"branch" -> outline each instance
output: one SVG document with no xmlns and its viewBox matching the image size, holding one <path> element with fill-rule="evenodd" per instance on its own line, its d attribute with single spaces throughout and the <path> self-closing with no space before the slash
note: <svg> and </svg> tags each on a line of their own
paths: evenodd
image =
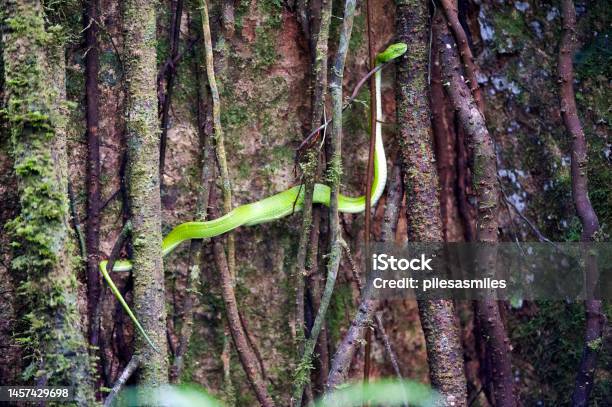
<svg viewBox="0 0 612 407">
<path fill-rule="evenodd" d="M 301 355 L 303 351 L 304 330 L 305 326 L 304 317 L 304 306 L 306 263 L 306 258 L 310 237 L 312 223 L 314 182 L 319 171 L 319 158 L 318 149 L 312 149 L 307 152 L 305 162 L 302 166 L 304 195 L 303 206 L 302 223 L 295 268 L 295 335 L 298 345 L 297 354 Z M 322 0 L 321 5 L 321 14 L 319 31 L 316 37 L 316 42 L 312 57 L 313 63 L 311 74 L 311 80 L 313 88 L 311 115 L 311 128 L 316 126 L 322 121 L 327 83 L 328 49 L 329 30 L 331 18 L 331 0 Z"/>
<path fill-rule="evenodd" d="M 85 13 L 83 21 L 85 25 L 85 45 L 88 50 L 85 56 L 86 135 L 87 143 L 86 178 L 87 199 L 86 240 L 87 256 L 85 256 L 87 272 L 87 293 L 89 324 L 88 328 L 90 345 L 98 348 L 100 323 L 96 316 L 97 305 L 100 299 L 101 285 L 98 267 L 99 260 L 101 197 L 100 172 L 99 104 L 100 98 L 98 86 L 99 63 L 99 51 L 97 35 L 99 26 L 95 22 L 98 17 L 99 0 L 86 0 L 85 5 Z M 100 367 L 98 363 L 98 372 Z"/>
<path fill-rule="evenodd" d="M 82 260 L 87 260 L 87 249 L 80 224 L 78 214 L 76 208 L 76 201 L 73 190 L 72 183 L 68 179 L 67 186 L 69 198 L 69 206 L 71 218 L 77 239 L 79 243 L 79 249 Z"/>
<path fill-rule="evenodd" d="M 170 53 L 166 62 L 161 70 L 162 74 L 157 76 L 158 84 L 158 102 L 160 106 L 161 125 L 160 148 L 159 170 L 160 176 L 160 189 L 163 184 L 163 177 L 165 166 L 165 160 L 171 100 L 176 74 L 176 69 L 175 60 L 178 61 L 180 34 L 180 28 L 182 16 L 183 0 L 176 0 L 176 7 L 172 15 L 169 35 L 170 39 Z M 165 96 L 162 91 L 162 81 L 165 76 L 166 82 L 166 91 Z"/>
<path fill-rule="evenodd" d="M 132 226 L 131 221 L 127 221 L 124 225 L 113 246 L 109 258 L 108 262 L 106 266 L 106 269 L 109 274 L 112 272 L 115 262 L 119 257 L 121 250 L 127 239 L 132 230 Z"/>
<path fill-rule="evenodd" d="M 202 221 L 206 220 L 208 214 L 207 209 L 210 198 L 211 186 L 215 171 L 214 167 L 212 139 L 207 128 L 208 106 L 205 99 L 206 95 L 206 88 L 203 80 L 199 57 L 200 51 L 192 50 L 194 65 L 193 67 L 196 79 L 196 118 L 201 150 L 201 176 L 198 184 L 195 219 Z M 193 330 L 193 313 L 194 305 L 197 299 L 195 287 L 200 279 L 205 240 L 191 240 L 189 252 L 189 270 L 185 289 L 186 295 L 182 310 L 183 318 L 178 345 L 171 373 L 173 381 L 178 380 L 182 371 L 184 359 Z M 190 20 L 189 29 L 193 28 Z"/>
<path fill-rule="evenodd" d="M 588 196 L 588 180 L 587 176 L 588 152 L 585 135 L 578 114 L 573 87 L 573 56 L 577 47 L 576 30 L 576 19 L 575 8 L 572 0 L 563 0 L 561 4 L 563 23 L 563 33 L 560 46 L 558 65 L 561 86 L 560 91 L 560 108 L 564 123 L 571 139 L 571 174 L 572 194 L 575 207 L 583 228 L 581 239 L 584 242 L 592 241 L 599 228 L 599 222 Z M 572 405 L 581 407 L 589 405 L 589 397 L 593 387 L 595 371 L 600 347 L 594 346 L 602 337 L 605 318 L 602 312 L 602 304 L 600 300 L 587 299 L 585 303 L 586 313 L 585 341 L 583 353 L 576 377 L 572 400 Z M 589 293 L 597 281 L 597 264 L 592 256 L 586 255 L 585 267 L 586 271 L 586 288 Z"/>
<path fill-rule="evenodd" d="M 138 356 L 134 355 L 121 374 L 113 386 L 113 387 L 109 394 L 105 400 L 103 406 L 105 407 L 109 407 L 113 405 L 114 400 L 121 390 L 127 381 L 137 369 L 140 365 L 140 361 Z"/>
<path fill-rule="evenodd" d="M 500 187 L 497 176 L 496 159 L 492 138 L 489 133 L 482 113 L 476 104 L 462 76 L 457 47 L 442 17 L 437 12 L 434 28 L 436 32 L 435 39 L 439 44 L 443 76 L 446 83 L 446 91 L 457 113 L 459 121 L 469 138 L 473 153 L 474 167 L 479 169 L 474 172 L 473 181 L 478 203 L 477 242 L 496 243 L 498 230 L 497 217 Z M 515 390 L 510 359 L 511 350 L 510 343 L 501 318 L 498 303 L 491 294 L 488 298 L 476 302 L 476 312 L 486 338 L 487 349 L 490 353 L 492 365 L 495 366 L 492 377 L 496 406 L 516 406 Z M 490 265 L 495 261 L 494 251 L 477 252 L 477 266 L 482 269 L 492 269 Z"/>
<path fill-rule="evenodd" d="M 221 187 L 223 194 L 223 207 L 224 213 L 229 213 L 232 209 L 232 193 L 224 142 L 224 135 L 221 120 L 221 111 L 220 98 L 215 76 L 213 56 L 213 48 L 208 11 L 206 0 L 200 0 L 200 7 L 202 23 L 202 30 L 204 38 L 205 61 L 207 76 L 212 98 L 213 127 L 216 146 L 217 159 L 220 171 L 221 179 Z M 235 241 L 233 232 L 228 232 L 226 235 L 227 257 L 229 270 L 233 279 L 235 275 Z"/>
<path fill-rule="evenodd" d="M 338 46 L 329 86 L 332 102 L 333 124 L 330 138 L 331 158 L 328 169 L 331 181 L 331 191 L 329 212 L 330 230 L 330 254 L 329 252 L 327 278 L 321 302 L 310 333 L 310 337 L 306 340 L 302 357 L 297 369 L 293 392 L 292 405 L 300 406 L 302 400 L 304 385 L 310 382 L 310 368 L 312 364 L 312 357 L 317 340 L 323 325 L 334 288 L 339 266 L 341 254 L 339 241 L 341 237 L 338 210 L 338 199 L 341 173 L 342 119 L 342 81 L 346 57 L 353 24 L 353 18 L 357 0 L 345 0 L 344 16 Z"/>
<path fill-rule="evenodd" d="M 458 46 L 459 52 L 467 78 L 470 90 L 480 111 L 484 115 L 484 100 L 477 80 L 478 74 L 478 68 L 474 62 L 474 58 L 468 42 L 467 36 L 459 20 L 457 4 L 457 0 L 440 0 L 447 21 Z"/>
<path fill-rule="evenodd" d="M 258 362 L 255 354 L 249 344 L 241 321 L 233 286 L 233 278 L 230 273 L 224 248 L 218 239 L 214 239 L 213 249 L 215 261 L 220 276 L 221 282 L 222 294 L 225 305 L 227 319 L 234 344 L 241 363 L 247 376 L 249 382 L 262 406 L 267 407 L 274 406 L 274 403 L 267 391 L 266 384 L 258 368 Z M 211 215 L 216 218 L 218 214 L 211 208 Z"/>
</svg>

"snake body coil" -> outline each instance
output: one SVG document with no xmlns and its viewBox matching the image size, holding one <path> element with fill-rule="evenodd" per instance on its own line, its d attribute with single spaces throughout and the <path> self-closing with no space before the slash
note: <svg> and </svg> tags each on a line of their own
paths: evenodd
<svg viewBox="0 0 612 407">
<path fill-rule="evenodd" d="M 183 223 L 177 226 L 163 239 L 162 246 L 163 257 L 167 255 L 183 242 L 188 240 L 208 238 L 221 235 L 241 226 L 250 226 L 279 219 L 301 210 L 303 206 L 304 194 L 304 189 L 302 185 L 297 185 L 287 190 L 256 202 L 251 203 L 240 206 L 220 217 L 209 221 L 200 222 L 196 221 Z M 387 173 L 385 152 L 381 132 L 382 111 L 381 96 L 381 70 L 375 72 L 376 123 L 374 131 L 375 143 L 374 170 L 374 177 L 372 185 L 372 206 L 376 203 L 382 195 L 386 183 Z M 112 281 L 107 269 L 108 260 L 100 262 L 100 271 L 114 294 L 139 331 L 153 348 L 156 348 Z M 353 197 L 338 195 L 338 211 L 345 213 L 359 213 L 365 211 L 365 196 Z M 377 55 L 377 65 L 385 63 L 398 57 L 405 53 L 407 46 L 402 43 L 391 44 L 384 52 Z M 329 186 L 317 183 L 314 187 L 313 203 L 329 206 L 331 191 Z M 129 271 L 133 268 L 130 260 L 119 260 L 114 263 L 112 271 Z"/>
</svg>

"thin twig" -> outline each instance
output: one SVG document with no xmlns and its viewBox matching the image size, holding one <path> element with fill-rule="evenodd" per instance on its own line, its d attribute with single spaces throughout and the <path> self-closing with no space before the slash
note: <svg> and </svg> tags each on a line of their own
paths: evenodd
<svg viewBox="0 0 612 407">
<path fill-rule="evenodd" d="M 337 348 L 332 360 L 332 366 L 329 372 L 326 385 L 327 389 L 333 389 L 341 384 L 345 381 L 351 362 L 358 347 L 365 335 L 365 330 L 369 328 L 372 322 L 373 316 L 380 304 L 379 300 L 373 297 L 373 290 L 365 290 L 361 297 L 359 306 L 356 314 L 352 321 L 348 331 Z M 386 241 L 390 242 L 394 241 L 394 233 L 399 217 L 403 197 L 402 180 L 400 172 L 400 166 L 396 164 L 392 173 L 386 199 L 386 205 L 384 213 L 383 234 L 382 242 Z"/>
<path fill-rule="evenodd" d="M 138 356 L 134 355 L 129 362 L 113 386 L 113 387 L 109 394 L 105 400 L 103 406 L 105 407 L 109 407 L 113 405 L 114 400 L 122 389 L 125 384 L 140 365 L 140 361 Z"/>
<path fill-rule="evenodd" d="M 298 366 L 297 379 L 294 384 L 292 400 L 293 406 L 300 406 L 302 400 L 304 385 L 310 382 L 310 369 L 313 353 L 326 316 L 333 292 L 340 262 L 341 252 L 339 241 L 341 237 L 338 210 L 339 180 L 336 176 L 331 184 L 329 216 L 330 228 L 330 250 L 328 264 L 327 278 L 320 306 L 317 312 L 311 331 L 310 336 L 305 342 L 303 355 Z M 332 133 L 330 137 L 331 156 L 328 170 L 335 174 L 341 175 L 342 118 L 342 82 L 346 57 L 353 25 L 353 18 L 357 0 L 346 0 L 345 4 L 344 13 L 338 46 L 329 86 L 333 110 Z"/>
<path fill-rule="evenodd" d="M 350 248 L 344 239 L 340 239 L 340 244 L 344 250 L 348 261 L 350 266 L 352 280 L 354 281 L 358 289 L 359 294 L 361 298 L 363 291 L 363 284 L 359 276 L 359 273 Z"/>
<path fill-rule="evenodd" d="M 504 200 L 519 216 L 530 228 L 536 236 L 540 242 L 545 242 L 553 244 L 555 243 L 546 237 L 522 212 L 517 207 L 514 202 L 511 201 L 507 195 L 503 187 L 500 187 Z M 502 181 L 498 178 L 500 186 L 502 185 Z"/>
<path fill-rule="evenodd" d="M 200 0 L 200 5 L 202 24 L 202 29 L 204 38 L 205 60 L 206 70 L 212 99 L 213 127 L 215 138 L 217 159 L 220 171 L 221 179 L 221 187 L 223 194 L 223 205 L 224 213 L 229 213 L 232 209 L 232 191 L 227 162 L 224 140 L 224 134 L 221 121 L 221 105 L 219 91 L 216 82 L 213 55 L 213 47 L 211 35 L 208 8 L 206 0 Z M 235 241 L 233 232 L 228 232 L 226 235 L 227 258 L 229 270 L 232 278 L 235 278 Z"/>
<path fill-rule="evenodd" d="M 384 68 L 390 62 L 386 62 L 377 66 L 371 70 L 363 77 L 359 81 L 353 91 L 350 98 L 346 102 L 342 108 L 342 111 L 346 110 L 355 100 L 361 88 L 367 81 L 371 77 L 377 72 Z M 326 120 L 325 120 L 323 124 L 311 131 L 307 137 L 301 143 L 296 150 L 298 152 L 310 144 L 314 136 L 318 134 L 320 131 L 325 129 L 328 125 L 332 123 L 333 116 Z"/>
</svg>

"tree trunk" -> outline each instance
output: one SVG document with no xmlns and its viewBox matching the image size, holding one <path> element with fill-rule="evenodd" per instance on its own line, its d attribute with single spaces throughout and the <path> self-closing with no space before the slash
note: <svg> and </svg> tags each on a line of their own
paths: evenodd
<svg viewBox="0 0 612 407">
<path fill-rule="evenodd" d="M 427 1 L 397 1 L 397 31 L 399 39 L 408 44 L 408 50 L 400 60 L 397 75 L 397 116 L 404 169 L 404 179 L 407 201 L 408 239 L 415 242 L 439 242 L 443 240 L 438 189 L 439 182 L 434 159 L 429 100 L 428 95 L 428 58 L 429 42 L 428 5 Z M 419 313 L 425 337 L 432 384 L 440 391 L 447 405 L 466 406 L 466 384 L 463 366 L 463 358 L 458 327 L 455 315 L 453 302 L 449 300 L 421 300 L 419 304 Z"/>
<path fill-rule="evenodd" d="M 459 121 L 469 138 L 474 162 L 473 183 L 476 193 L 478 205 L 476 240 L 483 243 L 493 244 L 498 242 L 498 198 L 499 188 L 494 147 L 483 117 L 462 76 L 457 48 L 440 13 L 436 14 L 434 22 L 434 40 L 440 42 L 442 70 L 447 92 L 451 101 L 457 112 Z M 492 378 L 497 406 L 516 406 L 510 357 L 511 351 L 510 343 L 501 318 L 498 303 L 491 294 L 486 299 L 476 302 L 476 310 L 479 320 L 487 339 L 487 346 L 490 353 L 493 367 Z M 482 270 L 494 270 L 495 250 L 483 250 L 477 254 L 476 264 Z"/>
<path fill-rule="evenodd" d="M 587 161 L 588 163 L 586 139 L 578 114 L 573 87 L 573 56 L 577 47 L 576 30 L 576 14 L 573 1 L 569 0 L 563 0 L 561 4 L 563 23 L 563 34 L 560 46 L 558 64 L 560 83 L 560 96 L 561 112 L 566 129 L 572 139 L 571 146 L 571 175 L 572 193 L 574 204 L 582 225 L 582 231 L 581 240 L 585 242 L 593 241 L 599 229 L 599 221 L 588 196 Z M 602 312 L 602 301 L 587 298 L 585 302 L 586 314 L 586 325 L 584 337 L 585 342 L 582 357 L 576 377 L 572 401 L 573 406 L 587 406 L 594 381 L 594 377 L 597 360 L 601 347 L 600 343 L 603 333 L 605 318 Z M 590 292 L 591 286 L 597 279 L 597 264 L 590 257 L 585 260 L 585 269 L 587 285 L 586 289 Z"/>
<path fill-rule="evenodd" d="M 37 1 L 21 1 L 3 1 L 2 8 L 6 17 L 3 41 L 6 83 L 6 114 L 9 126 L 20 205 L 19 215 L 8 224 L 15 250 L 12 266 L 15 279 L 21 284 L 20 289 L 23 295 L 23 339 L 27 345 L 26 351 L 31 357 L 31 374 L 24 379 L 29 383 L 44 386 L 70 386 L 76 388 L 75 401 L 77 405 L 87 406 L 94 402 L 87 347 L 77 306 L 76 253 L 70 226 L 67 193 L 67 171 L 64 50 L 61 41 L 44 30 L 45 18 L 41 4 Z"/>
<path fill-rule="evenodd" d="M 166 332 L 166 316 L 164 278 L 161 245 L 161 208 L 159 182 L 159 131 L 157 109 L 156 80 L 157 75 L 156 58 L 156 19 L 155 12 L 156 2 L 144 0 L 129 0 L 124 3 L 124 19 L 126 27 L 125 45 L 126 53 L 126 80 L 128 85 L 127 130 L 128 157 L 127 172 L 130 205 L 133 229 L 132 236 L 133 252 L 134 300 L 135 314 L 160 352 L 153 350 L 140 335 L 137 340 L 136 350 L 143 362 L 140 371 L 140 384 L 154 386 L 166 383 L 168 379 L 168 362 Z"/>
<path fill-rule="evenodd" d="M 97 36 L 98 0 L 88 0 L 86 4 L 84 24 L 86 28 L 85 33 L 85 44 L 86 48 L 85 69 L 86 118 L 87 158 L 86 170 L 87 202 L 86 241 L 87 256 L 86 260 L 87 274 L 87 289 L 89 328 L 89 340 L 92 347 L 97 347 L 99 342 L 99 322 L 96 312 L 101 290 L 100 279 L 100 273 L 98 268 L 99 258 L 100 208 L 101 203 L 100 182 L 100 152 L 98 127 L 99 123 L 99 91 L 98 86 L 99 56 Z"/>
</svg>

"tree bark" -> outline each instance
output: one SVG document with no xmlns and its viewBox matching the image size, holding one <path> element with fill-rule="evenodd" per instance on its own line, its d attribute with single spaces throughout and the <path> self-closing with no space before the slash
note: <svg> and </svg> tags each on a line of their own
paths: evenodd
<svg viewBox="0 0 612 407">
<path fill-rule="evenodd" d="M 99 91 L 98 87 L 99 53 L 97 37 L 98 27 L 98 0 L 87 0 L 85 7 L 84 23 L 85 27 L 85 45 L 86 49 L 85 68 L 86 126 L 87 150 L 86 175 L 87 201 L 86 242 L 87 291 L 89 326 L 89 341 L 91 346 L 97 347 L 99 343 L 99 321 L 96 315 L 96 311 L 101 292 L 100 273 L 98 268 L 99 258 L 100 208 L 101 203 L 100 180 L 100 150 L 98 129 L 99 125 Z"/>
<path fill-rule="evenodd" d="M 436 14 L 434 22 L 434 40 L 438 42 L 440 47 L 443 78 L 447 84 L 446 91 L 457 113 L 459 121 L 469 138 L 474 162 L 473 183 L 476 193 L 478 205 L 476 240 L 482 243 L 495 244 L 498 240 L 498 225 L 497 221 L 499 185 L 497 177 L 496 158 L 493 143 L 485 123 L 484 118 L 476 104 L 463 78 L 456 45 L 440 13 Z M 511 347 L 500 314 L 498 303 L 491 294 L 486 299 L 476 302 L 476 311 L 485 335 L 493 366 L 492 381 L 497 406 L 515 406 L 514 381 L 510 359 Z M 495 262 L 494 250 L 485 250 L 478 253 L 477 267 L 483 270 L 493 270 L 491 263 Z"/>
<path fill-rule="evenodd" d="M 397 31 L 399 40 L 408 44 L 408 51 L 399 61 L 396 90 L 399 137 L 404 168 L 404 182 L 407 200 L 408 239 L 417 242 L 438 242 L 443 240 L 438 188 L 439 182 L 433 152 L 433 141 L 428 93 L 428 56 L 429 42 L 428 3 L 424 1 L 403 1 L 397 1 Z M 425 337 L 432 384 L 441 394 L 446 405 L 466 406 L 466 384 L 463 366 L 463 358 L 458 327 L 455 315 L 453 302 L 449 300 L 420 300 L 419 311 L 422 326 Z"/>
<path fill-rule="evenodd" d="M 12 234 L 14 253 L 12 268 L 15 280 L 19 282 L 23 301 L 23 336 L 26 355 L 31 356 L 31 374 L 23 380 L 30 384 L 54 386 L 71 386 L 76 390 L 75 401 L 80 407 L 93 404 L 93 385 L 89 367 L 90 361 L 77 304 L 78 286 L 76 275 L 77 256 L 70 226 L 67 192 L 68 178 L 66 140 L 65 72 L 64 49 L 61 40 L 45 30 L 45 16 L 40 1 L 6 0 L 1 3 L 5 18 L 3 31 L 6 117 L 9 125 L 20 207 L 18 216 L 6 225 Z"/>
<path fill-rule="evenodd" d="M 565 127 L 572 139 L 571 146 L 571 174 L 572 194 L 575 208 L 582 225 L 581 241 L 586 242 L 594 241 L 599 228 L 599 221 L 588 196 L 588 180 L 587 176 L 588 152 L 585 135 L 578 114 L 573 87 L 573 57 L 577 48 L 576 29 L 576 14 L 573 0 L 563 0 L 561 4 L 563 23 L 562 27 L 563 31 L 559 52 L 558 66 L 560 81 L 560 109 Z M 601 301 L 588 298 L 585 302 L 586 316 L 586 324 L 584 337 L 585 343 L 581 360 L 576 377 L 572 400 L 572 406 L 587 406 L 593 385 L 596 365 L 601 346 L 599 344 L 602 338 L 605 319 L 603 314 Z M 585 262 L 587 288 L 590 292 L 592 282 L 597 281 L 597 263 L 589 256 Z"/>
<path fill-rule="evenodd" d="M 140 384 L 157 387 L 168 381 L 168 361 L 166 331 L 165 289 L 161 245 L 161 205 L 159 183 L 159 130 L 157 110 L 156 80 L 157 76 L 156 59 L 156 2 L 145 0 L 129 0 L 124 3 L 126 66 L 126 81 L 128 85 L 127 130 L 128 157 L 127 172 L 130 206 L 133 229 L 132 233 L 133 255 L 134 297 L 135 314 L 160 352 L 153 350 L 142 337 L 137 336 L 136 351 L 143 363 L 140 370 Z"/>
<path fill-rule="evenodd" d="M 440 0 L 441 5 L 452 33 L 458 46 L 461 59 L 467 79 L 466 81 L 471 92 L 480 111 L 484 118 L 485 109 L 484 99 L 478 83 L 478 67 L 474 62 L 474 58 L 470 47 L 466 33 L 459 20 L 457 0 Z"/>
</svg>

